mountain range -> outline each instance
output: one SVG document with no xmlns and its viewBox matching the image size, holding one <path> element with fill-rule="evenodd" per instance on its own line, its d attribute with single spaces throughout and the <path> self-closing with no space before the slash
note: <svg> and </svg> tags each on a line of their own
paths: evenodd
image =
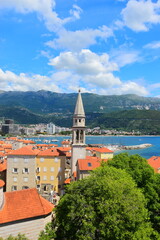
<svg viewBox="0 0 160 240">
<path fill-rule="evenodd" d="M 17 91 L 10 91 L 6 92 L 0 91 L 0 117 L 11 118 L 15 120 L 15 122 L 23 124 L 42 123 L 54 122 L 56 124 L 60 126 L 65 126 L 72 127 L 72 117 L 76 103 L 77 95 L 76 93 L 57 93 L 49 91 L 40 90 L 36 92 L 30 91 L 25 92 Z M 144 125 L 144 119 L 146 119 L 150 126 L 151 123 L 154 119 L 154 126 L 156 120 L 156 127 L 157 125 L 157 120 L 160 127 L 160 98 L 144 97 L 131 94 L 123 95 L 110 95 L 104 96 L 96 94 L 88 93 L 83 93 L 82 97 L 86 115 L 86 121 L 88 126 L 101 126 L 110 128 L 114 127 L 119 128 L 125 128 L 135 126 L 134 128 Z M 152 121 L 147 120 L 148 119 L 152 119 Z M 139 122 L 136 122 L 141 120 L 141 123 Z"/>
</svg>

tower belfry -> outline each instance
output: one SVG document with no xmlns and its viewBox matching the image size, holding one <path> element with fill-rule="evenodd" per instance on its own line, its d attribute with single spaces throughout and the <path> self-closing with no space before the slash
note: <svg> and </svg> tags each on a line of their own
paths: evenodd
<svg viewBox="0 0 160 240">
<path fill-rule="evenodd" d="M 71 170 L 72 174 L 76 171 L 76 167 L 77 159 L 81 159 L 86 158 L 86 154 L 85 135 L 85 114 L 82 99 L 80 89 L 79 91 L 75 109 L 73 117 L 72 137 L 72 155 Z"/>
</svg>

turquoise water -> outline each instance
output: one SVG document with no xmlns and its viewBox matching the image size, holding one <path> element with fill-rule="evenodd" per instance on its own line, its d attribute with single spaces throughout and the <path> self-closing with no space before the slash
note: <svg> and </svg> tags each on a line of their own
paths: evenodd
<svg viewBox="0 0 160 240">
<path fill-rule="evenodd" d="M 136 145 L 143 144 L 147 143 L 152 144 L 152 147 L 147 148 L 143 149 L 129 150 L 125 150 L 122 152 L 127 152 L 130 154 L 138 154 L 148 159 L 149 158 L 152 156 L 160 156 L 160 136 L 86 136 L 86 143 L 89 144 L 109 144 L 128 145 L 126 146 L 132 145 Z M 56 137 L 49 137 L 35 138 L 31 138 L 35 140 L 36 140 L 37 143 L 43 143 L 43 140 L 59 140 L 56 142 L 50 142 L 56 144 L 60 147 L 61 143 L 62 140 L 72 138 L 69 136 L 58 136 L 60 137 L 54 136 Z M 118 153 L 120 152 L 116 152 L 116 154 Z"/>
</svg>

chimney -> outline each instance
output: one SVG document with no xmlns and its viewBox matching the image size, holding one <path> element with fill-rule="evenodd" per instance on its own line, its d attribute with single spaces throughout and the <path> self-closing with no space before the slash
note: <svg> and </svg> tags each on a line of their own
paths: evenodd
<svg viewBox="0 0 160 240">
<path fill-rule="evenodd" d="M 0 211 L 2 209 L 4 202 L 4 197 L 3 188 L 5 184 L 5 182 L 4 181 L 0 179 Z"/>
</svg>

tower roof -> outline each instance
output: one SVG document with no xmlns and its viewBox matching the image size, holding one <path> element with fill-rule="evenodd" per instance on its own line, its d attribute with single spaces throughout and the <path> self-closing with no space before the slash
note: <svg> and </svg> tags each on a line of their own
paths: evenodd
<svg viewBox="0 0 160 240">
<path fill-rule="evenodd" d="M 78 95 L 75 109 L 74 113 L 74 117 L 75 116 L 85 117 L 85 114 L 83 104 L 80 89 Z"/>
</svg>

